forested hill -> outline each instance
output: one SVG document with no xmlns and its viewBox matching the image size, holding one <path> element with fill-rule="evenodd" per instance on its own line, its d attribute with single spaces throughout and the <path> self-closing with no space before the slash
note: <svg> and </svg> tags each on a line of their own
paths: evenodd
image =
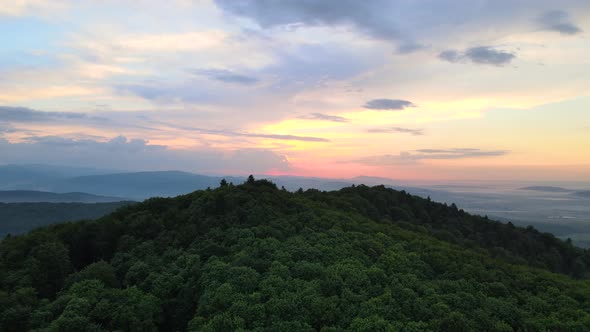
<svg viewBox="0 0 590 332">
<path fill-rule="evenodd" d="M 453 205 L 448 206 L 382 187 L 356 186 L 333 192 L 308 191 L 288 192 L 267 181 L 250 179 L 244 184 L 235 186 L 224 183 L 217 189 L 200 191 L 174 198 L 156 198 L 121 209 L 99 220 L 60 224 L 36 230 L 24 236 L 6 238 L 0 245 L 0 331 L 7 331 L 156 331 L 227 331 L 242 330 L 267 331 L 590 331 L 590 289 L 588 253 L 550 235 L 469 215 Z"/>
</svg>

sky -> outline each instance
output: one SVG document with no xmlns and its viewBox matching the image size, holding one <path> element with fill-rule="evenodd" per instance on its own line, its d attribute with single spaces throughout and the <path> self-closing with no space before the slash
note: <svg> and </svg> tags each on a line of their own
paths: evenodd
<svg viewBox="0 0 590 332">
<path fill-rule="evenodd" d="M 206 174 L 255 174 L 311 176 L 341 178 L 368 175 L 404 180 L 513 180 L 590 181 L 590 0 L 376 0 L 368 1 L 346 0 L 87 0 L 0 0 L 0 164 L 38 163 L 129 170 L 180 170 Z"/>
</svg>

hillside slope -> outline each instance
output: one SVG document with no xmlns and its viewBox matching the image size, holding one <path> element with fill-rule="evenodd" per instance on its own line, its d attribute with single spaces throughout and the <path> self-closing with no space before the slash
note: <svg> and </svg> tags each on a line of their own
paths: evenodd
<svg viewBox="0 0 590 332">
<path fill-rule="evenodd" d="M 447 206 L 382 187 L 357 186 L 334 192 L 304 191 L 293 193 L 277 189 L 270 181 L 250 181 L 240 186 L 225 185 L 213 190 L 199 191 L 175 198 L 160 198 L 123 208 L 100 220 L 61 224 L 37 230 L 25 236 L 7 238 L 0 245 L 0 331 L 40 330 L 85 331 L 121 330 L 128 331 L 224 331 L 243 330 L 266 331 L 481 331 L 544 330 L 581 331 L 590 330 L 590 281 L 564 275 L 588 276 L 588 253 L 549 235 L 468 215 L 454 206 Z M 551 273 L 549 268 L 565 274 Z M 511 246 L 514 241 L 526 243 Z"/>
<path fill-rule="evenodd" d="M 55 203 L 38 202 L 34 203 L 0 203 L 0 238 L 2 238 L 7 234 L 15 235 L 25 233 L 35 228 L 66 221 L 71 221 L 85 219 L 95 219 L 106 215 L 123 206 L 134 203 L 132 202 L 87 203 Z"/>
</svg>

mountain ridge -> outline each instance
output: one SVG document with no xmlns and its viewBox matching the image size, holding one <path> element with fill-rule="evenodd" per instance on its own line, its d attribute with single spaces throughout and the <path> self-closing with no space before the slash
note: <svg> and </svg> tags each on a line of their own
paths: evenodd
<svg viewBox="0 0 590 332">
<path fill-rule="evenodd" d="M 101 203 L 125 201 L 129 201 L 129 199 L 118 197 L 101 196 L 82 192 L 75 192 L 59 193 L 43 191 L 25 190 L 2 190 L 0 193 L 0 202 L 5 203 L 34 203 L 38 202 L 53 203 Z"/>
</svg>

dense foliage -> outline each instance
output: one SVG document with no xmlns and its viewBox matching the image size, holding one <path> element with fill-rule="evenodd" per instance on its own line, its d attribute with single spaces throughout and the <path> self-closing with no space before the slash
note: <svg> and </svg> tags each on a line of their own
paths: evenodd
<svg viewBox="0 0 590 332">
<path fill-rule="evenodd" d="M 95 219 L 106 215 L 121 207 L 133 203 L 131 202 L 88 203 L 58 203 L 36 202 L 34 203 L 0 203 L 0 236 L 3 237 L 8 234 L 22 234 L 40 226 L 44 226 L 60 222 L 87 219 Z"/>
<path fill-rule="evenodd" d="M 583 276 L 587 270 L 587 253 L 548 235 L 468 215 L 453 206 L 449 207 L 385 188 L 358 186 L 335 192 L 302 191 L 293 193 L 277 189 L 271 182 L 250 180 L 239 187 L 222 182 L 222 187 L 168 199 L 157 198 L 123 208 L 99 220 L 60 224 L 37 230 L 25 236 L 6 238 L 0 245 L 0 331 L 102 331 L 106 330 L 147 331 L 163 330 L 220 331 L 244 330 L 267 331 L 513 331 L 590 331 L 590 281 L 552 272 L 547 269 Z"/>
</svg>

